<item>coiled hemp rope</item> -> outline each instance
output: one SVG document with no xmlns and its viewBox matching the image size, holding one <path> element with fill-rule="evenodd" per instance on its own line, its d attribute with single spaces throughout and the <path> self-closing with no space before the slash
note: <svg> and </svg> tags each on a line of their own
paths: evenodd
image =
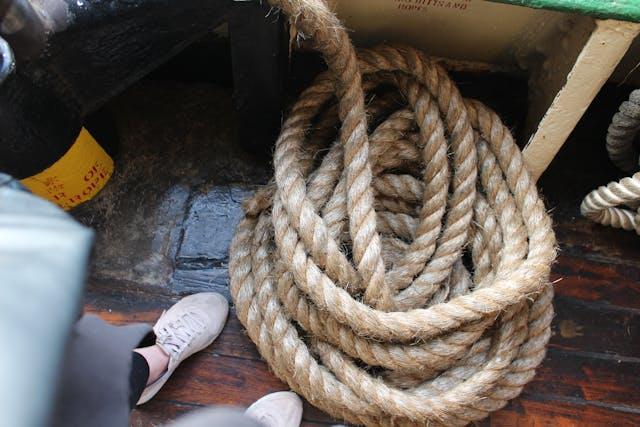
<svg viewBox="0 0 640 427">
<path fill-rule="evenodd" d="M 275 180 L 245 203 L 245 218 L 238 227 L 230 254 L 231 290 L 237 314 L 275 374 L 314 405 L 340 419 L 364 425 L 462 425 L 485 417 L 519 394 L 544 357 L 553 313 L 549 270 L 555 255 L 555 241 L 550 219 L 509 132 L 497 115 L 477 101 L 463 99 L 444 70 L 413 48 L 384 46 L 356 54 L 344 28 L 321 0 L 285 0 L 271 2 L 288 14 L 299 31 L 311 38 L 329 66 L 297 100 L 282 128 L 274 154 Z"/>
<path fill-rule="evenodd" d="M 636 172 L 634 175 L 595 189 L 585 197 L 581 205 L 581 213 L 590 219 L 601 224 L 628 230 L 634 230 L 640 235 L 640 172 Z M 627 172 L 632 172 L 638 169 L 638 159 L 640 154 L 633 144 L 635 138 L 640 130 L 640 90 L 634 90 L 628 100 L 622 103 L 618 111 L 614 116 L 608 130 L 606 141 L 606 147 L 610 158 L 617 167 Z"/>
</svg>

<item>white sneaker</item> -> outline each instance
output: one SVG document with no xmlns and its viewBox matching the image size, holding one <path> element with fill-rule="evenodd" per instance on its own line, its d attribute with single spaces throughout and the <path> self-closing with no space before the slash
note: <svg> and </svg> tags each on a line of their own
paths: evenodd
<svg viewBox="0 0 640 427">
<path fill-rule="evenodd" d="M 180 363 L 193 354 L 209 346 L 218 336 L 222 330 L 228 314 L 228 303 L 225 297 L 220 294 L 211 292 L 192 294 L 182 299 L 162 314 L 153 328 L 156 338 L 156 344 L 164 350 L 169 357 L 168 369 L 159 379 L 145 388 L 137 404 L 140 405 L 150 400 L 163 386 Z"/>
<path fill-rule="evenodd" d="M 246 410 L 245 414 L 259 422 L 266 427 L 299 427 L 301 422 L 303 409 L 301 400 L 295 393 L 283 391 L 269 394 L 261 398 L 255 402 Z"/>
</svg>

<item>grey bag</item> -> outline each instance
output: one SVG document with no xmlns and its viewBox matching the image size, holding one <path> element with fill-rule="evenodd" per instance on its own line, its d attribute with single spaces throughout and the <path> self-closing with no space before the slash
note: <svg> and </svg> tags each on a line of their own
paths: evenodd
<svg viewBox="0 0 640 427">
<path fill-rule="evenodd" d="M 91 230 L 80 225 L 58 207 L 21 189 L 18 182 L 0 173 L 0 340 L 3 344 L 0 360 L 0 426 L 33 427 L 46 425 L 54 404 L 59 371 L 70 331 L 80 312 L 87 265 L 93 234 Z"/>
</svg>

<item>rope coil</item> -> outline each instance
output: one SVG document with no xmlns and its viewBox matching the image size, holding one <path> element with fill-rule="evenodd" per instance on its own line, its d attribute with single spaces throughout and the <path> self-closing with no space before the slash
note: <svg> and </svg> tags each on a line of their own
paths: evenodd
<svg viewBox="0 0 640 427">
<path fill-rule="evenodd" d="M 544 357 L 553 313 L 549 270 L 555 256 L 555 239 L 549 218 L 510 133 L 495 113 L 477 101 L 463 99 L 445 71 L 414 48 L 385 46 L 356 53 L 339 21 L 321 0 L 289 0 L 271 2 L 284 10 L 300 31 L 311 38 L 329 66 L 297 100 L 283 126 L 274 153 L 275 180 L 245 203 L 245 218 L 238 226 L 230 254 L 231 291 L 239 318 L 276 375 L 315 406 L 342 420 L 364 425 L 462 425 L 483 418 L 519 394 Z"/>
<path fill-rule="evenodd" d="M 581 211 L 582 215 L 600 224 L 626 230 L 634 230 L 640 235 L 640 172 L 636 172 L 634 175 L 595 189 L 585 197 L 581 205 Z M 612 162 L 619 168 L 627 172 L 632 172 L 638 169 L 638 159 L 640 154 L 634 144 L 634 139 L 640 130 L 640 90 L 634 90 L 628 100 L 622 103 L 618 111 L 614 116 L 608 130 L 606 140 L 606 148 Z"/>
</svg>

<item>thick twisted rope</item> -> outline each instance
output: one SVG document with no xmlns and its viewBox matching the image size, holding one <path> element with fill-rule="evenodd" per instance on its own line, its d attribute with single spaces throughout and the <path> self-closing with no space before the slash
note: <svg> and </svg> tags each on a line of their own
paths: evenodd
<svg viewBox="0 0 640 427">
<path fill-rule="evenodd" d="M 364 425 L 462 425 L 483 418 L 519 394 L 545 355 L 553 312 L 549 269 L 555 255 L 555 239 L 547 213 L 510 134 L 497 115 L 477 101 L 463 99 L 443 69 L 413 48 L 384 46 L 356 54 L 344 29 L 322 0 L 274 0 L 324 56 L 329 68 L 300 96 L 283 125 L 274 154 L 275 180 L 245 203 L 245 217 L 237 229 L 230 255 L 231 290 L 238 316 L 274 372 L 311 403 L 337 418 Z"/>
<path fill-rule="evenodd" d="M 633 175 L 594 190 L 585 197 L 581 205 L 581 214 L 594 221 L 606 225 L 627 230 L 634 230 L 640 235 L 640 176 L 640 171 Z M 640 130 L 640 90 L 634 90 L 628 100 L 622 103 L 618 111 L 614 116 L 608 130 L 606 141 L 606 147 L 610 158 L 615 165 L 626 172 L 632 172 L 638 169 L 639 152 L 634 145 L 634 139 Z"/>
</svg>

